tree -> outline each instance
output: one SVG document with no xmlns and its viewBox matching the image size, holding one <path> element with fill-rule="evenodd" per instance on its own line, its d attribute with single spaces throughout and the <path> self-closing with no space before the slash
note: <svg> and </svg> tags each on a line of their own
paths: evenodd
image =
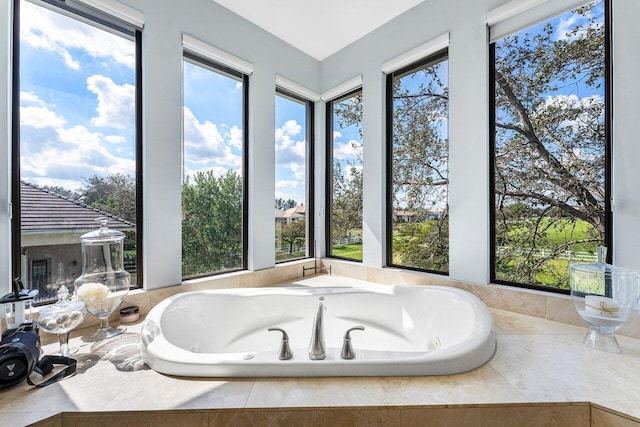
<svg viewBox="0 0 640 427">
<path fill-rule="evenodd" d="M 306 234 L 306 221 L 303 219 L 289 221 L 281 227 L 281 240 L 284 244 L 288 244 L 289 248 L 289 254 L 293 253 L 294 246 L 304 243 Z"/>
<path fill-rule="evenodd" d="M 332 198 L 332 241 L 336 242 L 342 238 L 351 236 L 354 232 L 362 230 L 363 177 L 362 172 L 362 144 L 351 140 L 351 147 L 355 154 L 350 158 L 340 160 L 334 157 L 332 168 L 332 195 L 328 195 Z M 334 104 L 334 112 L 339 128 L 344 129 L 354 126 L 362 141 L 362 94 L 359 93 Z"/>
<path fill-rule="evenodd" d="M 448 139 L 446 131 L 448 116 L 449 91 L 446 79 L 445 60 L 439 59 L 405 76 L 393 78 L 393 137 L 391 173 L 392 183 L 392 210 L 405 210 L 415 214 L 416 222 L 403 224 L 394 221 L 392 246 L 393 262 L 405 266 L 429 270 L 448 271 L 449 227 L 448 204 Z"/>
<path fill-rule="evenodd" d="M 217 271 L 241 268 L 243 260 L 242 239 L 243 234 L 242 223 L 242 177 L 236 172 L 231 170 L 221 177 L 216 177 L 212 171 L 200 171 L 195 174 L 192 179 L 188 179 L 183 186 L 183 207 L 184 217 L 182 227 L 182 249 L 183 255 L 182 268 L 184 276 L 200 275 Z"/>
<path fill-rule="evenodd" d="M 298 204 L 295 200 L 291 199 L 288 199 L 279 198 L 275 199 L 275 208 L 281 210 L 285 210 L 298 206 Z"/>
<path fill-rule="evenodd" d="M 130 222 L 136 223 L 136 188 L 135 179 L 129 175 L 119 174 L 113 174 L 105 177 L 95 175 L 87 179 L 78 193 L 79 199 L 87 205 L 96 208 Z"/>
<path fill-rule="evenodd" d="M 574 10 L 575 27 L 558 37 L 558 28 L 547 22 L 542 31 L 510 36 L 496 43 L 495 84 L 496 97 L 495 176 L 496 241 L 501 245 L 496 255 L 496 273 L 499 279 L 523 283 L 538 283 L 537 275 L 545 269 L 549 261 L 577 245 L 603 244 L 605 236 L 605 148 L 604 97 L 599 94 L 604 84 L 604 26 L 598 19 L 597 9 L 603 9 L 601 1 Z M 551 237 L 556 233 L 580 222 L 588 223 L 590 228 L 586 236 L 568 235 L 566 239 L 555 243 Z M 567 273 L 562 269 L 548 284 L 567 287 Z M 523 205 L 519 215 L 513 205 Z M 540 248 L 546 249 L 546 255 L 540 256 Z"/>
<path fill-rule="evenodd" d="M 362 169 L 356 165 L 357 161 L 347 161 L 346 166 L 347 173 L 345 174 L 341 164 L 338 160 L 334 160 L 333 175 L 332 226 L 332 241 L 335 242 L 344 237 L 350 236 L 354 231 L 362 229 Z"/>
</svg>

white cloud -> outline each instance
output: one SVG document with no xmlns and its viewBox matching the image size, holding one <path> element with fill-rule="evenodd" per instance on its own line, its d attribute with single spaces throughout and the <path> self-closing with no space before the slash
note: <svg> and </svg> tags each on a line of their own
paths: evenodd
<svg viewBox="0 0 640 427">
<path fill-rule="evenodd" d="M 135 87 L 129 84 L 117 85 L 113 80 L 108 77 L 100 75 L 94 75 L 87 78 L 87 89 L 97 95 L 98 104 L 97 109 L 98 116 L 91 119 L 91 123 L 96 126 L 105 127 L 110 127 L 118 129 L 125 129 L 133 127 L 135 116 Z"/>
<path fill-rule="evenodd" d="M 362 145 L 359 141 L 351 140 L 347 143 L 334 142 L 333 154 L 334 158 L 340 160 L 355 159 L 359 158 L 362 154 Z"/>
<path fill-rule="evenodd" d="M 236 132 L 234 128 L 241 133 L 242 131 L 234 126 L 224 135 L 230 138 L 226 141 L 219 131 L 217 125 L 208 121 L 200 122 L 198 119 L 188 107 L 183 107 L 184 123 L 184 155 L 186 161 L 200 164 L 204 164 L 213 162 L 219 165 L 224 166 L 228 169 L 240 169 L 242 161 L 241 156 L 233 153 L 231 149 L 231 139 Z"/>
<path fill-rule="evenodd" d="M 46 106 L 46 103 L 39 98 L 34 92 L 20 92 L 20 103 L 21 105 L 30 104 L 34 104 L 37 106 L 42 106 L 42 107 Z"/>
<path fill-rule="evenodd" d="M 109 142 L 113 144 L 121 144 L 125 142 L 126 142 L 126 138 L 120 135 L 109 135 L 104 137 L 105 141 Z"/>
<path fill-rule="evenodd" d="M 275 131 L 276 155 L 276 162 L 278 166 L 291 170 L 296 179 L 304 180 L 305 176 L 306 142 L 304 139 L 296 141 L 293 137 L 301 133 L 302 126 L 294 120 L 289 120 L 282 126 Z"/>
<path fill-rule="evenodd" d="M 47 127 L 58 128 L 62 127 L 67 121 L 61 116 L 50 110 L 44 106 L 40 107 L 28 106 L 24 107 L 20 107 L 20 122 L 21 126 L 30 126 L 36 128 L 43 128 Z"/>
<path fill-rule="evenodd" d="M 50 51 L 56 53 L 62 57 L 67 67 L 78 71 L 82 65 L 72 56 L 71 49 L 81 49 L 94 58 L 107 58 L 133 69 L 135 64 L 135 45 L 133 41 L 81 22 L 45 8 L 26 2 L 21 2 L 21 21 L 20 36 L 22 41 L 35 48 Z"/>
<path fill-rule="evenodd" d="M 230 128 L 228 132 L 225 133 L 225 137 L 227 137 L 230 145 L 241 151 L 243 144 L 243 133 L 241 129 L 234 125 Z"/>
<path fill-rule="evenodd" d="M 283 131 L 287 134 L 291 136 L 294 136 L 300 133 L 302 126 L 298 124 L 296 120 L 288 120 L 282 127 Z"/>
<path fill-rule="evenodd" d="M 296 188 L 300 186 L 301 182 L 293 180 L 278 180 L 280 181 L 276 181 L 276 189 L 281 190 L 281 189 L 290 188 Z"/>
</svg>

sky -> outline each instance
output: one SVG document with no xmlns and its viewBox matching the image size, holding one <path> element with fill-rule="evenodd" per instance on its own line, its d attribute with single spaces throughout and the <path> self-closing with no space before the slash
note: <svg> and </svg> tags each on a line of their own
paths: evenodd
<svg viewBox="0 0 640 427">
<path fill-rule="evenodd" d="M 84 180 L 93 175 L 106 175 L 112 173 L 133 175 L 135 171 L 135 143 L 134 139 L 135 47 L 133 41 L 95 28 L 22 0 L 21 5 L 20 85 L 21 179 L 40 185 L 55 185 L 73 189 L 79 188 Z"/>
<path fill-rule="evenodd" d="M 21 1 L 20 63 L 21 179 L 39 185 L 60 186 L 72 190 L 79 189 L 87 178 L 118 173 L 135 176 L 135 42 L 126 36 L 105 31 L 26 1 Z M 218 177 L 230 170 L 240 171 L 242 163 L 242 81 L 184 61 L 183 148 L 183 176 L 189 176 L 200 170 L 213 170 Z M 301 204 L 305 204 L 305 105 L 278 96 L 276 100 L 275 146 L 276 152 L 276 190 L 274 197 L 290 198 Z"/>
</svg>

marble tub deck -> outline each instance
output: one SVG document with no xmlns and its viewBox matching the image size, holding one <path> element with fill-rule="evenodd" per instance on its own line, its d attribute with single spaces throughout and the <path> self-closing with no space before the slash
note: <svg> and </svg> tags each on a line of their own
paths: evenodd
<svg viewBox="0 0 640 427">
<path fill-rule="evenodd" d="M 0 425 L 5 427 L 26 425 L 62 413 L 177 410 L 206 410 L 228 408 L 268 408 L 387 407 L 395 410 L 399 407 L 466 405 L 512 405 L 520 411 L 532 404 L 548 405 L 573 403 L 584 406 L 587 402 L 625 416 L 623 425 L 635 425 L 640 419 L 640 340 L 618 336 L 623 353 L 615 355 L 591 349 L 582 344 L 585 328 L 491 308 L 494 317 L 498 346 L 496 353 L 488 363 L 473 371 L 457 375 L 428 377 L 396 377 L 201 379 L 172 377 L 160 374 L 142 365 L 136 350 L 141 321 L 129 326 L 126 334 L 98 343 L 84 343 L 78 335 L 70 343 L 80 346 L 78 371 L 75 376 L 41 389 L 33 388 L 24 383 L 11 389 L 0 391 Z M 294 283 L 312 286 L 318 282 L 313 279 L 303 279 Z M 45 354 L 55 351 L 57 344 L 44 345 Z M 93 333 L 92 329 L 76 331 L 80 335 Z"/>
</svg>

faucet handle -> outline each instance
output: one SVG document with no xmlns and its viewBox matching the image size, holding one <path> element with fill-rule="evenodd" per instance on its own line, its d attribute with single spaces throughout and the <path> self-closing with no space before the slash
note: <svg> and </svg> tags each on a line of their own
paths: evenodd
<svg viewBox="0 0 640 427">
<path fill-rule="evenodd" d="M 341 358 L 346 360 L 355 359 L 355 353 L 351 344 L 351 338 L 350 333 L 355 330 L 365 331 L 365 326 L 356 326 L 347 330 L 344 336 L 343 345 L 341 353 Z"/>
<path fill-rule="evenodd" d="M 268 331 L 277 331 L 282 332 L 282 340 L 280 348 L 278 352 L 278 360 L 288 360 L 292 358 L 292 353 L 289 346 L 289 339 L 288 335 L 285 330 L 279 328 L 273 327 L 275 328 L 268 328 Z"/>
</svg>

